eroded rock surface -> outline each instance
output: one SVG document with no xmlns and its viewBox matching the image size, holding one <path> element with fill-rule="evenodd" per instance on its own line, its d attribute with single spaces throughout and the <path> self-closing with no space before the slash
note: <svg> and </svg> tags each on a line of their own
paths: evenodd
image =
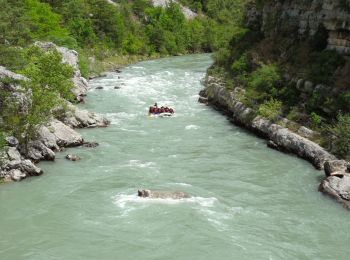
<svg viewBox="0 0 350 260">
<path fill-rule="evenodd" d="M 331 176 L 322 181 L 319 187 L 320 191 L 325 193 L 336 199 L 339 202 L 345 207 L 350 210 L 350 174 L 348 173 L 343 172 L 343 175 Z"/>
</svg>

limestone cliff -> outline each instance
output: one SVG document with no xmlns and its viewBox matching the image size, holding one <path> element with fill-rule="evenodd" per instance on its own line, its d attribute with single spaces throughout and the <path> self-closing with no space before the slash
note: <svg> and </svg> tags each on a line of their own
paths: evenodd
<svg viewBox="0 0 350 260">
<path fill-rule="evenodd" d="M 261 27 L 266 36 L 274 32 L 283 33 L 290 31 L 297 31 L 299 38 L 310 38 L 315 36 L 321 30 L 325 29 L 327 36 L 327 48 L 337 50 L 339 53 L 350 54 L 350 0 L 311 0 L 307 1 L 293 0 L 282 1 L 278 0 L 273 1 L 265 1 L 267 2 L 263 7 L 261 11 L 262 20 Z"/>
</svg>

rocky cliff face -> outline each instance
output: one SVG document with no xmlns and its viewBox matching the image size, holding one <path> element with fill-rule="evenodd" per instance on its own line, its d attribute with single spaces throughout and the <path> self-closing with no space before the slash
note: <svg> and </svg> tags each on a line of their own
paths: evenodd
<svg viewBox="0 0 350 260">
<path fill-rule="evenodd" d="M 265 35 L 275 32 L 289 32 L 293 31 L 297 32 L 298 36 L 302 38 L 308 38 L 313 37 L 324 30 L 327 37 L 327 48 L 337 50 L 339 53 L 350 54 L 350 0 L 287 0 L 285 1 L 275 0 L 267 2 L 260 13 L 255 12 L 251 9 L 248 13 L 249 16 L 261 16 L 262 18 L 261 28 Z M 257 20 L 251 18 L 251 21 Z"/>
</svg>

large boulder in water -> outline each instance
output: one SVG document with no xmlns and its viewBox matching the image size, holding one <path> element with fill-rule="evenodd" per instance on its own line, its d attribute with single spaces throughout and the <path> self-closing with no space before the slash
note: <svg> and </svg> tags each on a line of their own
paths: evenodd
<svg viewBox="0 0 350 260">
<path fill-rule="evenodd" d="M 67 125 L 73 128 L 84 128 L 105 127 L 107 126 L 111 123 L 108 119 L 97 113 L 90 112 L 86 110 L 80 109 L 72 105 L 72 104 L 68 102 L 66 103 L 68 110 L 61 116 L 60 120 L 66 124 Z"/>
<path fill-rule="evenodd" d="M 350 209 L 350 174 L 345 172 L 337 172 L 337 174 L 333 176 L 328 177 L 322 181 L 319 187 L 319 191 L 323 192 L 329 195 L 334 198 L 344 206 L 345 208 Z"/>
<path fill-rule="evenodd" d="M 344 171 L 346 170 L 349 163 L 344 160 L 328 160 L 330 161 L 326 161 L 324 165 L 324 169 L 326 176 L 330 176 L 331 174 L 335 172 Z"/>
<path fill-rule="evenodd" d="M 7 163 L 4 170 L 10 171 L 11 170 L 16 169 L 26 174 L 26 176 L 37 176 L 42 174 L 43 172 L 40 168 L 36 167 L 30 160 L 15 160 Z"/>
</svg>

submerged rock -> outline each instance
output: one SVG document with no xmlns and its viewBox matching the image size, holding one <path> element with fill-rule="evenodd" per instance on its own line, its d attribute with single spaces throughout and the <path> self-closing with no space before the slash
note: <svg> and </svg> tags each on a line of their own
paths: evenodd
<svg viewBox="0 0 350 260">
<path fill-rule="evenodd" d="M 77 161 L 81 159 L 79 156 L 71 154 L 69 154 L 64 157 L 68 160 L 73 161 Z"/>
<path fill-rule="evenodd" d="M 96 148 L 98 145 L 99 147 L 99 143 L 95 142 L 84 142 L 82 146 L 88 148 Z"/>
<path fill-rule="evenodd" d="M 165 199 L 178 199 L 189 198 L 189 197 L 186 193 L 178 191 L 172 192 L 156 191 L 152 191 L 147 189 L 145 190 L 138 190 L 138 196 L 141 197 L 146 198 Z"/>
</svg>

